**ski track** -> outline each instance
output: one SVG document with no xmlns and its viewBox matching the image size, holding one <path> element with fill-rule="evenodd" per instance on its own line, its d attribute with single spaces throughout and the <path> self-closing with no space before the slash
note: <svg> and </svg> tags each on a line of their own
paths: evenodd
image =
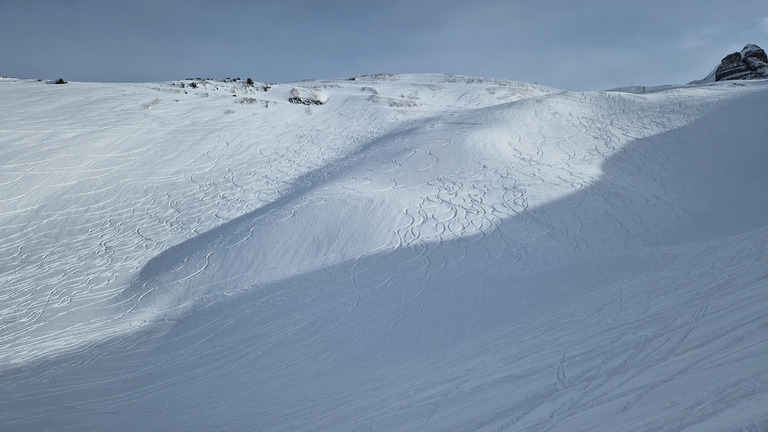
<svg viewBox="0 0 768 432">
<path fill-rule="evenodd" d="M 711 175 L 722 155 L 700 156 L 700 165 L 683 163 L 717 139 L 717 114 L 741 121 L 744 142 L 767 131 L 747 132 L 745 124 L 764 115 L 765 83 L 666 89 L 646 95 L 612 92 L 569 93 L 522 83 L 444 75 L 402 76 L 381 74 L 344 81 L 313 81 L 273 86 L 267 92 L 235 82 L 204 80 L 195 89 L 175 83 L 122 85 L 71 83 L 72 96 L 57 96 L 63 89 L 29 81 L 0 80 L 0 110 L 10 114 L 0 122 L 0 357 L 0 422 L 6 430 L 192 430 L 467 431 L 762 430 L 768 419 L 763 407 L 768 390 L 767 339 L 768 237 L 764 205 L 754 204 L 728 229 L 716 230 L 706 215 L 721 199 L 738 204 L 766 186 L 759 181 L 728 198 L 729 173 Z M 327 105 L 307 108 L 286 103 L 292 88 L 329 94 Z M 744 160 L 759 160 L 766 152 L 746 145 Z"/>
</svg>

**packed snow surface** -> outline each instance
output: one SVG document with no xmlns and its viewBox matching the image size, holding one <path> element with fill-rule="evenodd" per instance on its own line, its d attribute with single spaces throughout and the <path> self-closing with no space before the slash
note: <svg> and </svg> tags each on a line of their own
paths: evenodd
<svg viewBox="0 0 768 432">
<path fill-rule="evenodd" d="M 383 75 L 271 85 L 233 80 L 198 80 L 148 84 L 71 83 L 58 86 L 32 80 L 0 79 L 0 426 L 3 431 L 561 431 L 767 431 L 768 421 L 768 81 L 758 81 L 577 93 L 517 82 L 446 75 Z"/>
</svg>

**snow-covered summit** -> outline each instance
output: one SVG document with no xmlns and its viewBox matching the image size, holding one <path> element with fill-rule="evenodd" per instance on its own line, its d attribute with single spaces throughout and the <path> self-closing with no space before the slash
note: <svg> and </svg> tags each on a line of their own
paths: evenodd
<svg viewBox="0 0 768 432">
<path fill-rule="evenodd" d="M 0 397 L 0 423 L 5 431 L 68 430 L 471 431 L 763 430 L 768 422 L 763 402 L 768 395 L 768 344 L 764 337 L 768 296 L 768 205 L 761 199 L 768 184 L 764 81 L 657 88 L 642 94 L 625 91 L 575 93 L 513 81 L 439 74 L 409 75 L 380 74 L 343 79 L 274 84 L 231 79 L 122 84 L 70 82 L 62 87 L 32 80 L 0 79 Z"/>
</svg>

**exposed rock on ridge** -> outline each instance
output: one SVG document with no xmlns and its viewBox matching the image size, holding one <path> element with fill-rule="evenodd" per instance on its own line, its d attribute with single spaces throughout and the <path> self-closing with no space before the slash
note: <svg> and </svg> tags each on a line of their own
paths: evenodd
<svg viewBox="0 0 768 432">
<path fill-rule="evenodd" d="M 756 45 L 752 44 L 747 44 L 741 51 L 730 54 L 723 59 L 715 72 L 715 81 L 728 80 L 755 79 L 759 79 L 768 78 L 768 57 L 763 49 Z"/>
</svg>

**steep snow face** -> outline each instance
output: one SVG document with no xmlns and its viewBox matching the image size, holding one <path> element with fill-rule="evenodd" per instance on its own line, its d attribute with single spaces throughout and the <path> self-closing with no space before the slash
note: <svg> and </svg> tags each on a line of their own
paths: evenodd
<svg viewBox="0 0 768 432">
<path fill-rule="evenodd" d="M 12 430 L 167 430 L 470 430 L 474 431 L 763 430 L 768 424 L 764 403 L 768 390 L 768 317 L 763 310 L 768 298 L 768 203 L 761 199 L 768 184 L 765 81 L 620 92 L 571 93 L 524 83 L 446 75 L 384 75 L 273 85 L 217 80 L 132 85 L 73 83 L 63 86 L 9 79 L 0 80 L 0 285 L 0 348 L 1 368 L 0 421 Z"/>
</svg>

